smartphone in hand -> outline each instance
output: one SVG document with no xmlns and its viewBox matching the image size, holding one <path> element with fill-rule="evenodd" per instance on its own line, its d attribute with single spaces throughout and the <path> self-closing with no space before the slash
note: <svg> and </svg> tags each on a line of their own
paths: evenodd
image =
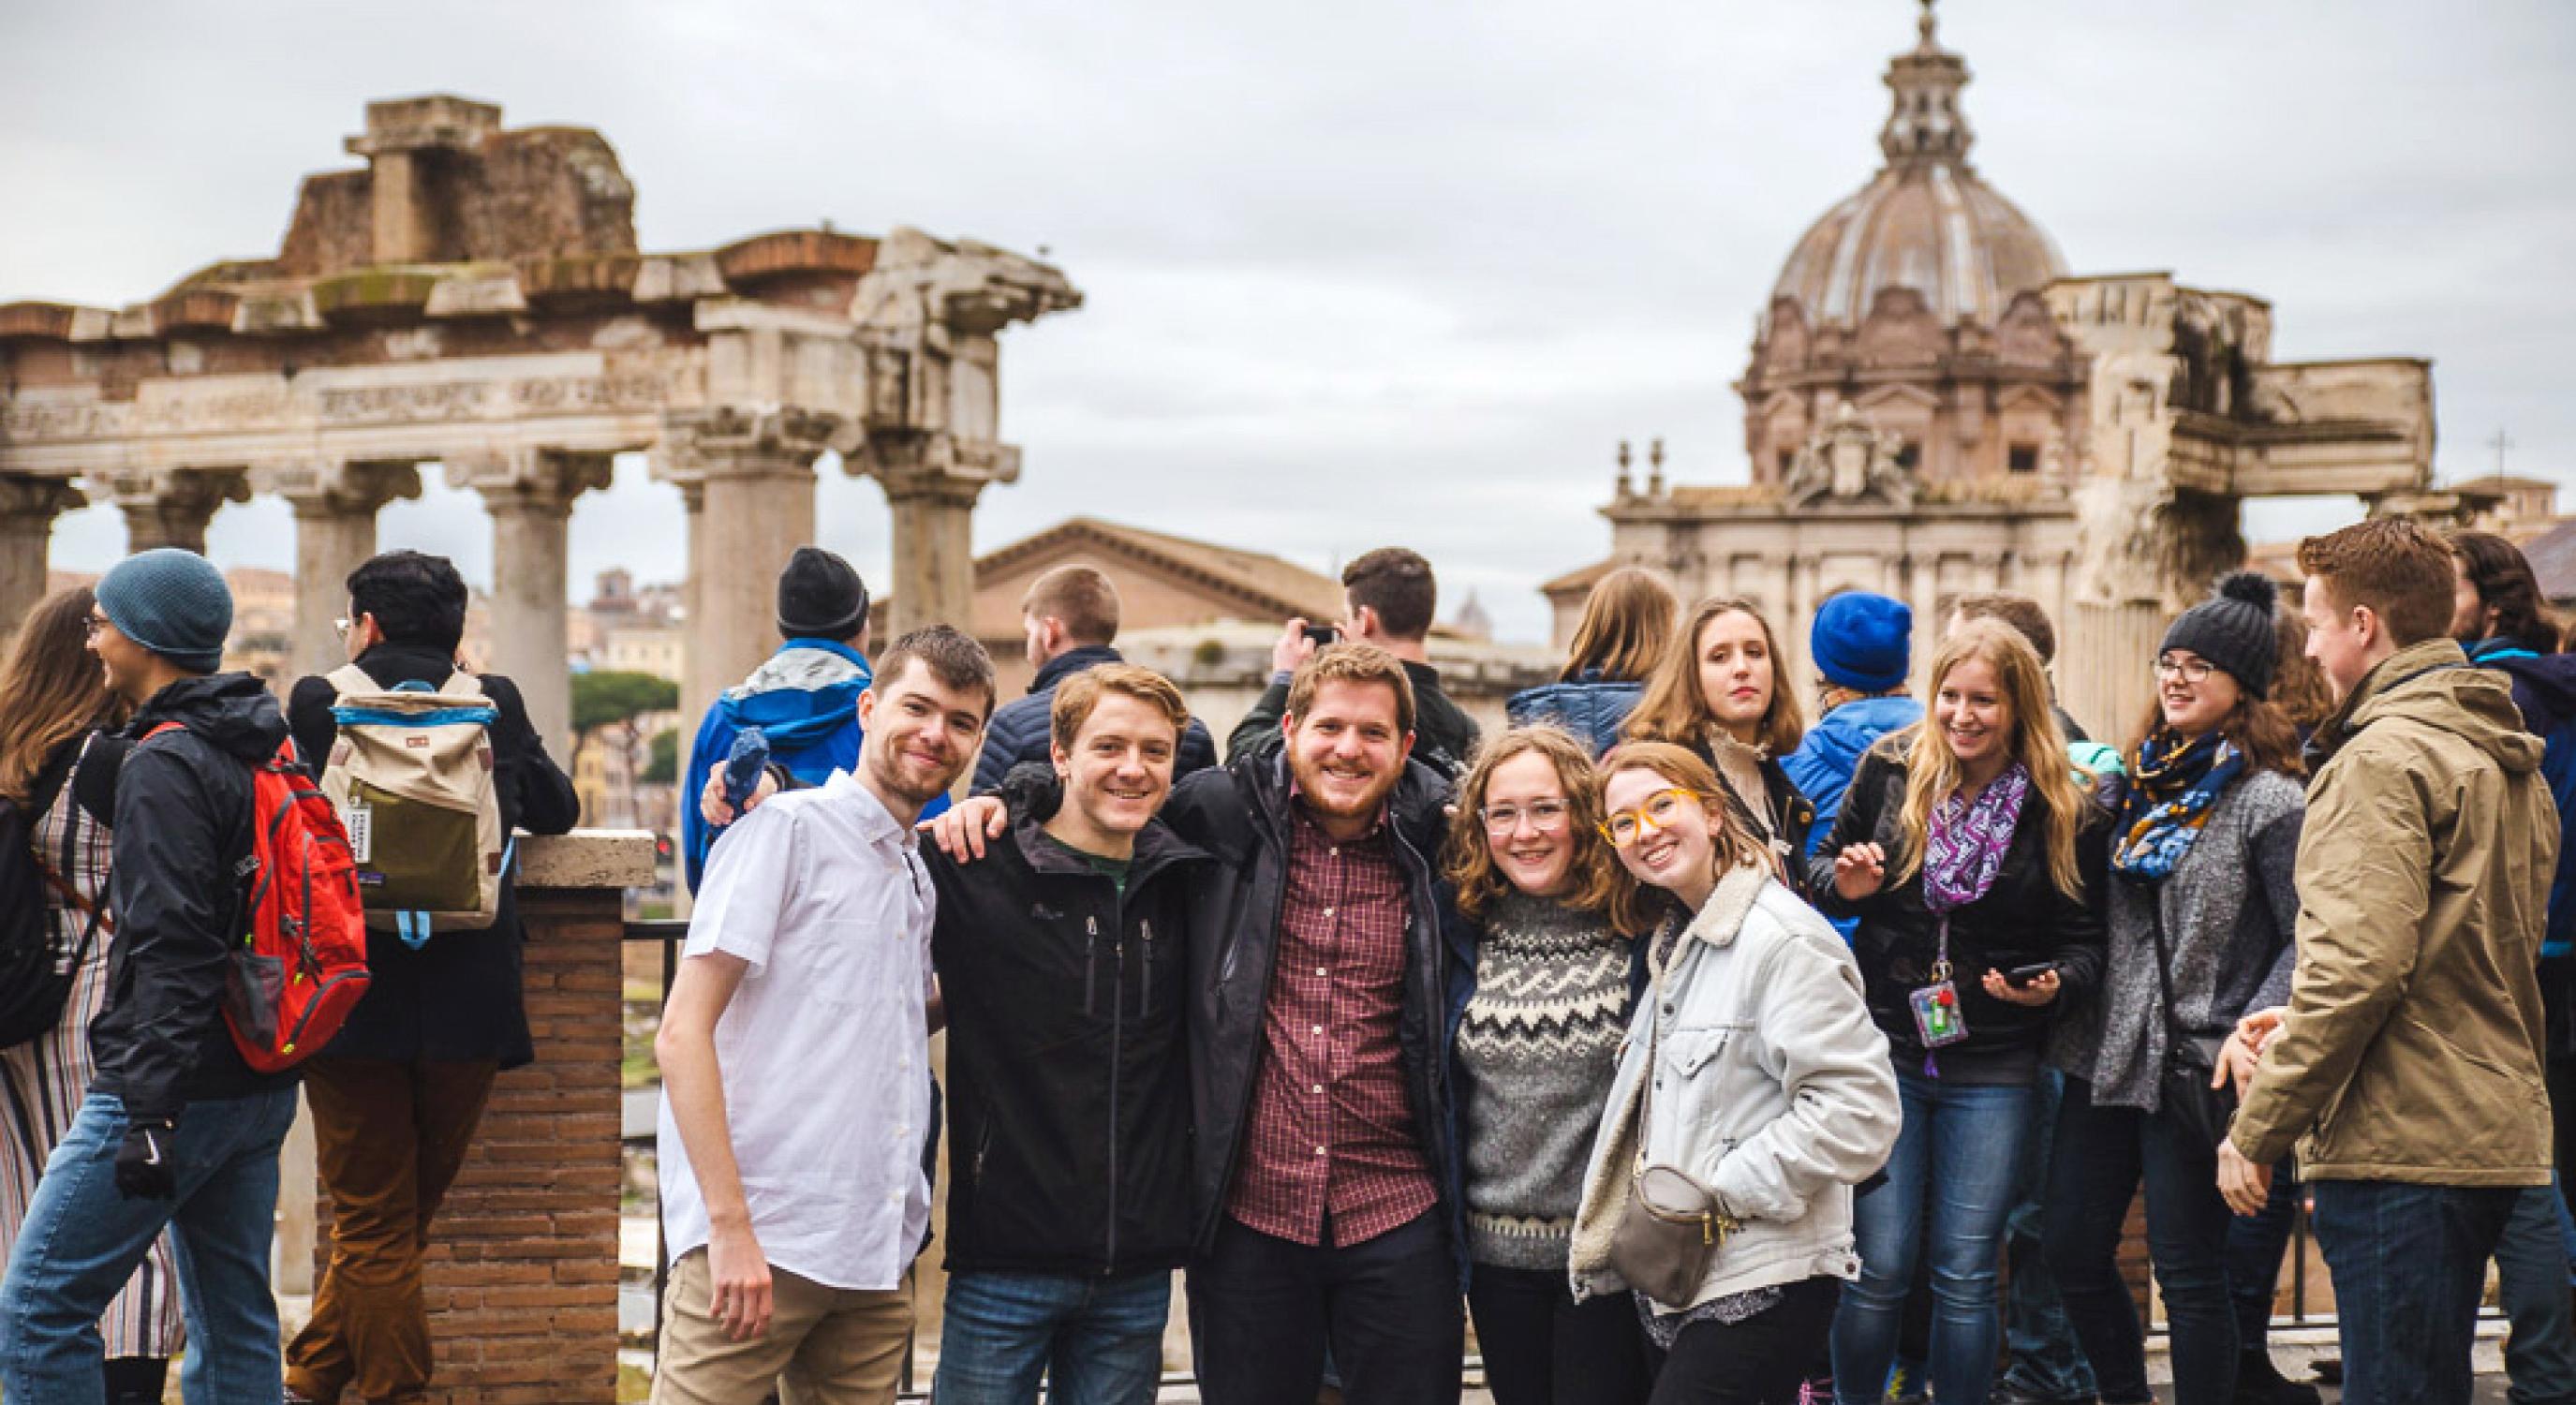
<svg viewBox="0 0 2576 1405">
<path fill-rule="evenodd" d="M 1341 633 L 1338 627 L 1330 624 L 1315 624 L 1311 623 L 1304 626 L 1303 635 L 1319 649 L 1340 642 Z"/>
<path fill-rule="evenodd" d="M 2006 983 L 2016 988 L 2026 988 L 2042 976 L 2055 972 L 2058 968 L 2058 963 L 2052 961 L 2032 964 L 2010 969 L 2003 974 Z"/>
</svg>

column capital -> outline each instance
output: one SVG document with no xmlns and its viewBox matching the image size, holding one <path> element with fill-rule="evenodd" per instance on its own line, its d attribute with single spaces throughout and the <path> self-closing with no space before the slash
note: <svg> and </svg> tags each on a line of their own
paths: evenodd
<svg viewBox="0 0 2576 1405">
<path fill-rule="evenodd" d="M 0 476 L 0 518 L 39 518 L 47 520 L 87 505 L 88 498 L 70 479 L 11 474 Z"/>
<path fill-rule="evenodd" d="M 665 416 L 663 438 L 654 446 L 652 475 L 659 481 L 684 482 L 713 475 L 756 474 L 810 469 L 817 457 L 846 437 L 851 424 L 845 415 L 797 406 L 767 405 L 723 405 Z"/>
<path fill-rule="evenodd" d="M 613 478 L 613 455 L 606 452 L 516 447 L 451 453 L 444 458 L 446 480 L 451 487 L 472 489 L 484 498 L 488 510 L 512 509 L 568 513 L 575 498 L 585 491 L 608 488 Z"/>
<path fill-rule="evenodd" d="M 986 486 L 1019 480 L 1022 456 L 1017 446 L 991 441 L 967 441 L 950 434 L 879 431 L 869 433 L 860 448 L 844 457 L 845 472 L 877 479 L 890 502 L 927 497 L 972 507 Z"/>
<path fill-rule="evenodd" d="M 353 462 L 321 460 L 266 465 L 255 468 L 250 477 L 256 490 L 285 498 L 298 517 L 371 515 L 393 500 L 418 498 L 423 490 L 417 465 L 409 462 Z"/>
<path fill-rule="evenodd" d="M 115 470 L 96 476 L 95 482 L 106 490 L 110 501 L 126 511 L 151 510 L 167 514 L 190 513 L 209 518 L 222 504 L 247 502 L 252 495 L 246 470 L 241 468 L 181 468 L 164 470 Z"/>
</svg>

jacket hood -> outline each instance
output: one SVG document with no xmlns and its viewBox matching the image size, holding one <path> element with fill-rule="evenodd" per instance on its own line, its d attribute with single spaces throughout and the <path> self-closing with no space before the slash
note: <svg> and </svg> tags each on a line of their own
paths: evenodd
<svg viewBox="0 0 2576 1405">
<path fill-rule="evenodd" d="M 2523 650 L 2482 657 L 2472 654 L 2472 661 L 2506 674 L 2525 701 L 2544 709 L 2547 715 L 2525 718 L 2532 732 L 2546 733 L 2559 721 L 2576 715 L 2576 654 L 2537 655 Z"/>
<path fill-rule="evenodd" d="M 2345 706 L 2325 727 L 2345 745 L 2377 721 L 2400 719 L 2452 733 L 2487 753 L 2509 775 L 2537 772 L 2544 753 L 2543 742 L 2526 731 L 2507 679 L 2495 670 L 2470 666 L 2458 644 L 2441 638 L 2401 649 L 2372 670 Z"/>
<path fill-rule="evenodd" d="M 139 739 L 164 722 L 178 722 L 194 735 L 230 755 L 254 765 L 270 759 L 289 735 L 286 719 L 274 696 L 256 676 L 236 672 L 187 677 L 167 686 L 144 705 L 129 725 L 129 735 Z"/>
<path fill-rule="evenodd" d="M 715 706 L 734 728 L 759 727 L 770 740 L 774 751 L 801 749 L 849 724 L 859 696 L 873 679 L 865 658 L 844 646 L 827 641 L 800 639 L 787 643 L 739 685 L 721 695 Z"/>
</svg>

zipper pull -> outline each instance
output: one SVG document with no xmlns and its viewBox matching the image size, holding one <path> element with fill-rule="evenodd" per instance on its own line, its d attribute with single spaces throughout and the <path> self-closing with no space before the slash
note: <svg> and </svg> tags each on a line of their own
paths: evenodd
<svg viewBox="0 0 2576 1405">
<path fill-rule="evenodd" d="M 1085 969 L 1085 997 L 1083 1009 L 1086 1016 L 1094 1015 L 1096 1007 L 1096 950 L 1097 928 L 1096 916 L 1086 916 Z"/>
<path fill-rule="evenodd" d="M 1140 974 L 1140 988 L 1139 1019 L 1144 1018 L 1150 1009 L 1150 987 L 1153 958 L 1151 952 L 1152 938 L 1149 920 L 1140 920 L 1143 956 L 1142 970 Z"/>
</svg>

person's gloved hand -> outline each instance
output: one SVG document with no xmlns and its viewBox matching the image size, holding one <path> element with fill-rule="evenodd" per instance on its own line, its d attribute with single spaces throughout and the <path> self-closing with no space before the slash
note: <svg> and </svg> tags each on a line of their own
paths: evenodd
<svg viewBox="0 0 2576 1405">
<path fill-rule="evenodd" d="M 173 1159 L 176 1121 L 163 1119 L 133 1123 L 121 1143 L 114 1162 L 115 1185 L 124 1198 L 173 1199 L 177 1189 Z"/>
</svg>

